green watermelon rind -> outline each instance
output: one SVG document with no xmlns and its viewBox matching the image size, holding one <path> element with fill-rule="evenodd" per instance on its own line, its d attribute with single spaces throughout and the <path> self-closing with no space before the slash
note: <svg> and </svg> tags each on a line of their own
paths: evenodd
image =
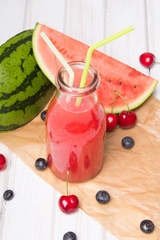
<svg viewBox="0 0 160 240">
<path fill-rule="evenodd" d="M 32 38 L 33 30 L 31 29 L 20 33 L 11 38 L 6 42 L 0 46 L 0 133 L 5 132 L 13 130 L 23 126 L 34 119 L 43 109 L 46 105 L 52 96 L 55 89 L 51 83 L 47 78 L 42 72 L 39 67 L 33 55 L 32 42 Z"/>
<path fill-rule="evenodd" d="M 158 82 L 159 81 L 155 80 L 148 90 L 149 91 L 147 91 L 142 95 L 140 96 L 142 97 L 137 100 L 139 101 L 134 101 L 134 104 L 130 103 L 129 108 L 131 110 L 133 110 L 137 108 L 143 104 L 151 95 L 155 89 L 158 83 Z M 117 114 L 121 112 L 121 111 L 128 110 L 127 106 L 123 107 L 121 107 L 115 108 L 113 109 L 113 113 Z M 111 112 L 111 109 L 105 108 L 105 112 L 107 113 Z"/>
<path fill-rule="evenodd" d="M 40 57 L 39 52 L 36 46 L 37 36 L 38 29 L 42 26 L 41 25 L 40 23 L 36 23 L 36 25 L 33 32 L 32 41 L 33 50 L 35 58 L 41 70 L 50 81 L 55 85 L 55 75 L 51 74 L 52 73 L 48 70 L 50 69 L 45 68 L 44 70 L 44 62 L 42 60 L 41 55 Z"/>
</svg>

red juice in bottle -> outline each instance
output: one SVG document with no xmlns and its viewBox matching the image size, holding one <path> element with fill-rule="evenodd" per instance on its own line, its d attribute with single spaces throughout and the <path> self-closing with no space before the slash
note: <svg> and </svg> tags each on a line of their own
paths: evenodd
<svg viewBox="0 0 160 240">
<path fill-rule="evenodd" d="M 105 115 L 103 107 L 99 101 L 96 93 L 99 83 L 99 76 L 95 69 L 91 68 L 90 71 L 86 87 L 80 90 L 78 82 L 80 83 L 80 78 L 83 69 L 84 63 L 80 62 L 71 62 L 71 67 L 75 69 L 74 87 L 70 87 L 64 82 L 64 78 L 66 82 L 65 70 L 59 72 L 57 79 L 57 90 L 56 94 L 51 102 L 47 111 L 46 120 L 47 144 L 48 165 L 56 176 L 61 179 L 66 180 L 68 169 L 70 173 L 69 181 L 73 182 L 79 182 L 86 181 L 96 176 L 101 169 L 103 164 L 104 144 L 104 138 L 106 130 L 106 124 Z M 80 72 L 75 70 L 80 69 Z"/>
</svg>

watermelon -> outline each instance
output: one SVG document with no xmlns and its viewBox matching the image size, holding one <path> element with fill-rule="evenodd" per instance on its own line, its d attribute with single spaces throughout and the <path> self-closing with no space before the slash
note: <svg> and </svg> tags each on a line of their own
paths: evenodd
<svg viewBox="0 0 160 240">
<path fill-rule="evenodd" d="M 92 55 L 91 65 L 96 68 L 100 75 L 101 79 L 101 83 L 99 88 L 97 92 L 100 100 L 105 108 L 106 113 L 111 111 L 111 110 L 115 96 L 115 91 L 118 91 L 124 98 L 127 102 L 129 106 L 130 110 L 135 108 L 141 105 L 151 94 L 155 88 L 157 84 L 157 80 L 154 79 L 141 73 L 135 69 L 113 58 L 102 53 L 97 50 L 95 50 Z M 41 24 L 37 23 L 34 30 L 32 42 L 34 55 L 41 69 L 51 82 L 55 83 L 55 75 L 57 71 L 61 66 L 61 64 L 56 58 L 49 48 L 40 35 L 41 32 L 44 32 L 63 56 L 67 62 L 74 61 L 85 61 L 86 56 L 89 46 L 74 39 L 64 34 L 46 26 Z M 114 113 L 118 113 L 123 110 L 127 110 L 127 107 L 124 101 L 118 96 L 113 110 Z"/>
<path fill-rule="evenodd" d="M 0 46 L 0 132 L 4 132 L 8 131 L 13 130 L 22 126 L 29 122 L 39 114 L 45 106 L 51 97 L 53 93 L 54 89 L 53 85 L 42 72 L 39 67 L 33 55 L 32 40 L 33 30 L 27 30 L 16 35 Z"/>
</svg>

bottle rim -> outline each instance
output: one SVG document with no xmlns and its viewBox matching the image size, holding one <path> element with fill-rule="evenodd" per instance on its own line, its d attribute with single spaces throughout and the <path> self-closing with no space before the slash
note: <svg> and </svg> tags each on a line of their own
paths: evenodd
<svg viewBox="0 0 160 240">
<path fill-rule="evenodd" d="M 61 92 L 66 93 L 73 96 L 85 96 L 90 94 L 97 90 L 100 84 L 100 78 L 99 74 L 95 68 L 91 65 L 90 65 L 88 73 L 93 77 L 92 81 L 87 85 L 86 85 L 83 87 L 79 87 L 69 86 L 63 79 L 63 74 L 68 71 L 62 66 L 57 73 L 56 78 L 56 86 Z M 85 64 L 85 62 L 81 61 L 72 61 L 67 63 L 69 64 L 69 65 L 72 69 L 77 68 L 83 69 Z"/>
</svg>

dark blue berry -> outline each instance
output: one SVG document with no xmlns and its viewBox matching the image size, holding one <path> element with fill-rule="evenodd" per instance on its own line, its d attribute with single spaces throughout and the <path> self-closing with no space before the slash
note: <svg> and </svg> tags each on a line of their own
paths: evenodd
<svg viewBox="0 0 160 240">
<path fill-rule="evenodd" d="M 44 122 L 45 121 L 47 110 L 43 110 L 45 111 L 41 112 L 41 118 Z"/>
<path fill-rule="evenodd" d="M 43 170 L 47 168 L 47 161 L 43 158 L 38 158 L 35 162 L 35 167 L 39 170 Z"/>
<path fill-rule="evenodd" d="M 152 221 L 150 220 L 143 220 L 140 225 L 140 229 L 144 232 L 147 233 L 151 233 L 154 229 L 154 225 Z"/>
<path fill-rule="evenodd" d="M 99 203 L 104 204 L 108 202 L 109 202 L 110 198 L 110 196 L 108 192 L 104 190 L 100 190 L 102 191 L 98 191 L 96 195 L 96 199 Z"/>
<path fill-rule="evenodd" d="M 133 147 L 134 145 L 134 141 L 132 137 L 127 136 L 123 138 L 122 141 L 122 146 L 127 149 L 129 149 Z"/>
<path fill-rule="evenodd" d="M 76 234 L 75 233 L 70 231 L 70 232 L 65 233 L 63 237 L 63 240 L 77 240 Z"/>
<path fill-rule="evenodd" d="M 12 190 L 6 190 L 3 195 L 4 200 L 11 200 L 13 198 L 14 194 Z"/>
</svg>

